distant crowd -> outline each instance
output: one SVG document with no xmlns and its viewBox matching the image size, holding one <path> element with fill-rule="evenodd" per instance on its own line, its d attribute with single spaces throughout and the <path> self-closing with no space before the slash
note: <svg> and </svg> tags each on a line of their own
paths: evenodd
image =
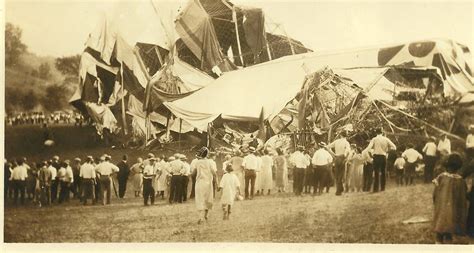
<svg viewBox="0 0 474 253">
<path fill-rule="evenodd" d="M 251 145 L 233 153 L 225 156 L 221 171 L 217 169 L 216 155 L 204 147 L 191 159 L 179 153 L 169 157 L 159 156 L 149 153 L 145 159 L 140 158 L 134 163 L 129 163 L 127 155 L 114 165 L 111 155 L 105 154 L 99 158 L 88 157 L 62 161 L 57 157 L 29 166 L 25 157 L 5 164 L 5 200 L 10 199 L 16 206 L 19 197 L 22 205 L 26 197 L 39 206 L 68 202 L 72 196 L 86 206 L 89 199 L 94 204 L 110 205 L 113 191 L 118 198 L 124 198 L 128 185 L 137 198 L 142 196 L 144 206 L 153 205 L 156 199 L 166 199 L 170 204 L 186 202 L 190 198 L 195 200 L 196 206 L 201 213 L 198 223 L 208 220 L 208 211 L 212 208 L 216 191 L 222 191 L 221 200 L 224 219 L 229 219 L 234 200 L 251 200 L 256 196 L 270 195 L 273 191 L 282 192 L 292 192 L 298 196 L 309 194 L 316 196 L 328 193 L 331 186 L 335 186 L 335 196 L 351 192 L 384 192 L 389 172 L 394 177 L 397 185 L 414 185 L 420 175 L 424 183 L 434 183 L 435 230 L 438 242 L 450 241 L 451 235 L 467 232 L 474 236 L 474 204 L 474 192 L 467 188 L 467 178 L 472 178 L 474 171 L 474 127 L 470 127 L 471 132 L 466 139 L 466 147 L 464 155 L 451 151 L 451 142 L 447 135 L 440 136 L 439 140 L 431 136 L 420 151 L 416 150 L 413 144 L 406 144 L 404 150 L 397 149 L 396 145 L 378 129 L 375 136 L 363 146 L 352 145 L 347 139 L 345 133 L 341 133 L 339 138 L 328 144 L 321 142 L 308 147 L 297 146 L 295 151 L 287 154 L 282 150 L 257 149 L 257 145 Z M 289 190 L 289 177 L 294 182 Z"/>
<path fill-rule="evenodd" d="M 28 112 L 14 113 L 6 116 L 5 121 L 6 125 L 14 126 L 21 125 L 33 125 L 56 124 L 74 124 L 78 126 L 82 126 L 85 122 L 84 117 L 80 113 L 76 112 L 67 112 L 62 111 L 56 112 L 50 114 L 46 114 L 43 112 Z"/>
</svg>

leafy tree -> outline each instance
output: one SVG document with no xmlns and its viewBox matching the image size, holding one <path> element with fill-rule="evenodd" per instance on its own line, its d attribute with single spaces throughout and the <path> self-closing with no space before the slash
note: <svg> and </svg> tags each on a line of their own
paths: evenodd
<svg viewBox="0 0 474 253">
<path fill-rule="evenodd" d="M 30 90 L 30 91 L 23 95 L 22 99 L 21 100 L 21 106 L 22 106 L 24 110 L 28 111 L 32 110 L 37 106 L 38 102 L 38 98 L 36 94 L 35 94 L 33 90 Z"/>
<path fill-rule="evenodd" d="M 50 77 L 51 73 L 51 68 L 49 64 L 45 62 L 43 63 L 41 63 L 38 69 L 38 76 L 43 79 L 48 79 Z"/>
<path fill-rule="evenodd" d="M 58 110 L 62 109 L 66 104 L 67 106 L 67 99 L 66 95 L 67 91 L 65 85 L 54 84 L 49 86 L 45 89 L 45 94 L 41 101 L 41 103 L 45 109 L 51 112 L 52 111 Z"/>
<path fill-rule="evenodd" d="M 12 66 L 18 63 L 19 58 L 22 54 L 26 52 L 27 48 L 25 44 L 23 44 L 21 40 L 22 32 L 21 28 L 17 27 L 10 23 L 6 23 L 5 34 L 5 62 L 6 66 Z"/>
<path fill-rule="evenodd" d="M 77 76 L 79 71 L 80 59 L 80 55 L 74 55 L 72 56 L 62 57 L 56 58 L 55 65 L 58 70 L 62 73 L 67 76 Z"/>
</svg>

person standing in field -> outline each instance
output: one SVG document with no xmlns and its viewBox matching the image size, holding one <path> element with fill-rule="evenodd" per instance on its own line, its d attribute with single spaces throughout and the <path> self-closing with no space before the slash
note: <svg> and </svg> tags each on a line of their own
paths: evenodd
<svg viewBox="0 0 474 253">
<path fill-rule="evenodd" d="M 291 164 L 294 166 L 293 177 L 293 187 L 294 191 L 297 196 L 301 195 L 303 188 L 304 175 L 306 168 L 310 165 L 310 161 L 307 156 L 303 153 L 305 149 L 304 146 L 298 146 L 297 150 L 291 155 L 289 159 Z"/>
<path fill-rule="evenodd" d="M 182 189 L 183 191 L 182 182 L 182 175 L 185 169 L 184 167 L 184 163 L 180 160 L 180 154 L 175 154 L 174 156 L 175 160 L 174 160 L 169 163 L 171 176 L 170 189 L 169 204 L 176 203 L 182 203 L 182 193 L 183 195 Z"/>
<path fill-rule="evenodd" d="M 245 173 L 244 169 L 242 165 L 243 161 L 242 153 L 238 150 L 235 153 L 235 154 L 229 161 L 232 167 L 234 175 L 236 175 L 239 180 L 239 185 L 240 183 L 241 187 L 245 185 Z"/>
<path fill-rule="evenodd" d="M 305 170 L 303 184 L 304 193 L 307 194 L 311 193 L 311 189 L 313 185 L 314 181 L 313 168 L 310 162 L 310 163 Z M 305 151 L 304 154 L 308 161 L 312 161 L 311 160 L 314 153 L 314 152 L 311 148 L 310 150 Z M 314 194 L 314 189 L 313 192 Z"/>
<path fill-rule="evenodd" d="M 361 192 L 363 187 L 363 168 L 365 160 L 360 152 L 360 148 L 354 145 L 353 150 L 354 150 L 348 159 L 349 163 L 348 164 L 348 174 L 347 178 L 348 184 L 348 190 L 352 191 Z"/>
<path fill-rule="evenodd" d="M 342 131 L 341 137 L 337 139 L 328 145 L 327 148 L 331 150 L 334 149 L 335 159 L 335 168 L 336 190 L 336 196 L 340 196 L 344 190 L 343 183 L 345 172 L 345 167 L 346 159 L 350 152 L 351 148 L 349 143 L 346 138 L 346 134 Z"/>
<path fill-rule="evenodd" d="M 183 168 L 184 168 L 181 176 L 182 176 L 181 182 L 182 184 L 182 188 L 181 192 L 182 192 L 181 198 L 183 202 L 186 202 L 187 200 L 188 188 L 189 181 L 189 177 L 191 173 L 190 166 L 187 162 L 186 159 L 188 158 L 183 154 L 180 155 L 180 160 L 181 160 L 183 164 Z"/>
<path fill-rule="evenodd" d="M 266 191 L 269 196 L 273 187 L 272 169 L 274 164 L 273 163 L 273 158 L 269 155 L 269 151 L 265 149 L 264 152 L 264 156 L 260 157 L 262 161 L 261 170 L 259 174 L 260 178 L 260 184 L 261 194 L 264 195 Z"/>
<path fill-rule="evenodd" d="M 139 197 L 142 189 L 143 179 L 143 173 L 142 175 L 143 167 L 143 160 L 140 156 L 139 158 L 138 156 L 137 161 L 134 165 L 133 164 L 130 170 L 132 179 L 132 184 L 134 192 L 134 196 L 137 197 Z"/>
<path fill-rule="evenodd" d="M 167 190 L 168 186 L 167 184 L 169 175 L 169 165 L 166 161 L 164 156 L 162 156 L 157 167 L 157 188 L 155 189 L 157 192 L 157 196 L 161 196 L 162 201 L 164 198 L 165 191 Z"/>
<path fill-rule="evenodd" d="M 250 153 L 243 158 L 242 165 L 245 170 L 245 198 L 248 199 L 253 199 L 254 194 L 255 190 L 256 176 L 256 172 L 259 168 L 258 167 L 258 160 L 254 153 L 256 151 L 254 147 L 250 147 L 249 150 Z"/>
<path fill-rule="evenodd" d="M 207 158 L 209 151 L 205 146 L 198 151 L 197 155 L 198 161 L 194 162 L 191 169 L 196 171 L 195 201 L 197 209 L 200 213 L 199 217 L 198 224 L 202 223 L 203 220 L 208 220 L 208 214 L 213 205 L 213 181 L 216 176 L 216 172 L 213 170 L 211 162 Z"/>
<path fill-rule="evenodd" d="M 383 135 L 382 128 L 378 128 L 376 131 L 377 136 L 372 139 L 366 149 L 373 150 L 373 159 L 374 179 L 375 177 L 373 188 L 373 192 L 383 191 L 385 190 L 386 172 L 386 161 L 387 153 L 389 149 L 396 150 L 395 144 L 389 139 Z M 378 187 L 380 182 L 380 188 Z"/>
<path fill-rule="evenodd" d="M 223 219 L 228 220 L 230 216 L 231 212 L 231 208 L 237 195 L 240 191 L 240 184 L 238 179 L 235 174 L 232 173 L 232 166 L 226 166 L 226 172 L 223 176 L 220 182 L 219 190 L 222 190 L 221 203 L 223 211 Z"/>
<path fill-rule="evenodd" d="M 119 192 L 119 198 L 124 198 L 126 191 L 127 184 L 128 178 L 130 174 L 130 168 L 127 161 L 128 160 L 128 156 L 127 155 L 123 155 L 122 160 L 116 165 L 119 169 L 117 176 L 118 176 Z"/>
<path fill-rule="evenodd" d="M 275 184 L 277 189 L 279 193 L 281 192 L 285 192 L 288 184 L 288 167 L 287 162 L 282 150 L 278 148 L 276 149 L 277 155 L 274 160 L 275 170 Z"/>
<path fill-rule="evenodd" d="M 39 184 L 41 191 L 41 193 L 39 199 L 39 207 L 43 204 L 51 205 L 51 185 L 52 177 L 51 172 L 48 168 L 49 164 L 46 161 L 41 164 L 41 167 L 39 173 Z"/>
<path fill-rule="evenodd" d="M 415 184 L 414 183 L 414 179 L 415 175 L 416 165 L 418 161 L 422 160 L 422 156 L 418 151 L 414 149 L 414 145 L 410 143 L 409 143 L 406 150 L 402 153 L 402 157 L 404 158 L 406 162 L 404 167 L 405 181 L 406 185 L 410 184 L 411 185 Z"/>
<path fill-rule="evenodd" d="M 330 172 L 332 163 L 333 161 L 333 157 L 330 152 L 326 148 L 326 143 L 320 142 L 317 146 L 318 148 L 314 154 L 311 161 L 313 165 L 314 184 L 314 188 L 313 195 L 322 194 L 325 187 L 327 193 L 329 191 L 331 176 Z"/>
<path fill-rule="evenodd" d="M 72 184 L 72 189 L 71 189 L 75 198 L 80 198 L 81 196 L 81 180 L 79 180 L 80 169 L 81 165 L 81 159 L 77 157 L 76 157 L 72 165 L 73 177 L 75 179 Z"/>
<path fill-rule="evenodd" d="M 433 177 L 434 169 L 436 164 L 437 156 L 436 158 L 437 147 L 435 143 L 435 139 L 434 137 L 430 137 L 428 141 L 423 148 L 422 152 L 424 153 L 424 161 L 425 165 L 424 172 L 424 183 L 429 183 L 432 181 Z"/>
<path fill-rule="evenodd" d="M 444 166 L 446 171 L 437 176 L 433 181 L 435 187 L 433 196 L 434 208 L 433 229 L 436 234 L 436 243 L 452 243 L 452 234 L 464 235 L 466 229 L 467 211 L 467 195 L 466 197 L 467 187 L 466 183 L 463 179 L 457 172 L 461 167 L 463 163 L 460 155 L 456 153 L 452 153 L 448 157 Z"/>
<path fill-rule="evenodd" d="M 155 191 L 153 187 L 153 182 L 155 175 L 155 164 L 156 158 L 152 157 L 148 159 L 149 163 L 145 165 L 143 172 L 143 191 L 144 205 L 148 207 L 148 199 L 150 199 L 151 205 L 154 205 L 155 197 Z"/>
<path fill-rule="evenodd" d="M 14 204 L 17 205 L 18 201 L 18 195 L 20 195 L 20 199 L 22 206 L 24 203 L 25 195 L 26 181 L 27 177 L 28 177 L 26 164 L 25 166 L 23 159 L 18 159 L 17 161 L 17 165 L 13 170 L 11 176 L 11 180 L 13 184 L 14 194 Z"/>
<path fill-rule="evenodd" d="M 4 201 L 6 201 L 9 195 L 8 193 L 12 190 L 11 176 L 12 170 L 12 164 L 10 163 L 5 159 L 4 166 Z"/>
<path fill-rule="evenodd" d="M 58 196 L 58 189 L 59 181 L 57 175 L 58 170 L 60 169 L 60 165 L 59 156 L 55 155 L 52 160 L 50 167 L 50 169 L 52 173 L 53 179 L 52 177 L 51 194 L 51 199 L 53 203 L 55 202 Z"/>
<path fill-rule="evenodd" d="M 405 165 L 405 160 L 402 156 L 400 152 L 398 152 L 397 155 L 397 159 L 396 159 L 394 164 L 396 176 L 396 181 L 398 186 L 402 186 L 403 184 L 404 175 Z"/>
<path fill-rule="evenodd" d="M 101 193 L 102 203 L 103 205 L 112 203 L 111 202 L 111 196 L 112 186 L 111 177 L 113 173 L 115 173 L 119 172 L 119 168 L 115 165 L 110 162 L 111 157 L 109 155 L 105 155 L 103 156 L 104 162 L 100 163 L 96 168 L 96 172 L 100 175 L 100 181 Z"/>
<path fill-rule="evenodd" d="M 83 204 L 83 205 L 87 205 L 87 201 L 89 198 L 92 199 L 93 205 L 96 201 L 95 194 L 96 174 L 95 171 L 94 160 L 92 156 L 87 156 L 86 162 L 81 166 L 80 172 L 81 184 L 83 192 L 82 200 Z"/>
<path fill-rule="evenodd" d="M 364 161 L 363 174 L 363 191 L 366 192 L 370 191 L 371 188 L 373 183 L 373 150 L 365 149 L 361 152 Z"/>
</svg>

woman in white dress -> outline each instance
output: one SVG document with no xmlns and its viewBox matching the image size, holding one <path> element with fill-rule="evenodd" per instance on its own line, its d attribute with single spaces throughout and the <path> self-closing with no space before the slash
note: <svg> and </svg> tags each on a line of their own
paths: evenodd
<svg viewBox="0 0 474 253">
<path fill-rule="evenodd" d="M 164 198 L 164 194 L 167 189 L 167 177 L 169 176 L 168 163 L 164 160 L 166 159 L 162 158 L 158 165 L 157 175 L 157 179 L 156 180 L 157 184 L 156 189 L 158 198 L 160 195 L 163 200 Z"/>
<path fill-rule="evenodd" d="M 196 206 L 200 214 L 198 222 L 199 225 L 203 220 L 203 219 L 207 221 L 208 217 L 208 213 L 211 208 L 212 210 L 213 202 L 213 180 L 216 176 L 216 174 L 212 167 L 211 162 L 207 158 L 209 151 L 206 147 L 202 147 L 197 154 L 198 160 L 192 164 L 191 170 L 196 170 L 195 200 Z"/>
<path fill-rule="evenodd" d="M 240 184 L 239 180 L 236 175 L 232 171 L 232 166 L 226 166 L 226 172 L 223 176 L 220 182 L 219 190 L 222 190 L 221 200 L 222 208 L 224 213 L 223 218 L 224 220 L 228 220 L 231 212 L 231 208 L 237 195 L 240 191 Z"/>
<path fill-rule="evenodd" d="M 143 179 L 142 171 L 143 169 L 143 159 L 139 157 L 137 160 L 137 164 L 136 162 L 130 169 L 132 181 L 133 188 L 135 195 L 135 197 L 139 197 L 142 189 Z"/>
<path fill-rule="evenodd" d="M 271 191 L 273 187 L 272 168 L 273 166 L 273 158 L 269 155 L 269 151 L 268 150 L 264 150 L 264 156 L 261 157 L 261 170 L 259 173 L 260 180 L 259 181 L 259 185 L 261 190 L 261 194 L 264 195 L 266 191 L 269 196 Z"/>
</svg>

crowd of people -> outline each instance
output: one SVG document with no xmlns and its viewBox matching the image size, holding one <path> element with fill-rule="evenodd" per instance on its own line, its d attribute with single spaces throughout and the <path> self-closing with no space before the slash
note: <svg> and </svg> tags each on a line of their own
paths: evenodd
<svg viewBox="0 0 474 253">
<path fill-rule="evenodd" d="M 5 120 L 6 125 L 14 126 L 21 125 L 33 125 L 56 124 L 73 124 L 77 126 L 81 126 L 86 123 L 84 118 L 81 113 L 75 112 L 57 112 L 46 114 L 42 112 L 23 112 L 14 114 L 6 115 Z"/>
<path fill-rule="evenodd" d="M 112 189 L 119 198 L 124 198 L 127 188 L 127 184 L 131 186 L 136 198 L 143 197 L 144 206 L 154 205 L 156 198 L 165 199 L 171 204 L 186 202 L 190 198 L 195 200 L 196 207 L 201 213 L 199 223 L 208 219 L 208 212 L 212 207 L 217 191 L 222 191 L 221 200 L 224 219 L 229 219 L 234 200 L 251 200 L 256 196 L 271 195 L 273 190 L 280 192 L 290 192 L 289 178 L 293 179 L 292 192 L 298 196 L 309 194 L 316 196 L 328 193 L 331 186 L 336 186 L 335 196 L 350 192 L 384 192 L 388 176 L 387 169 L 393 167 L 396 185 L 415 185 L 417 168 L 423 165 L 423 182 L 436 184 L 434 196 L 435 216 L 434 220 L 438 241 L 449 240 L 451 234 L 468 230 L 474 236 L 474 208 L 471 204 L 468 211 L 468 199 L 472 204 L 474 195 L 472 189 L 469 194 L 465 179 L 473 174 L 474 126 L 466 140 L 465 157 L 451 150 L 451 144 L 447 135 L 442 135 L 437 144 L 432 136 L 419 152 L 412 143 L 406 144 L 404 150 L 397 149 L 394 143 L 384 135 L 382 129 L 377 129 L 376 135 L 363 146 L 358 146 L 349 142 L 344 132 L 330 144 L 320 142 L 309 147 L 297 146 L 295 151 L 288 155 L 282 150 L 257 149 L 253 144 L 225 157 L 220 171 L 217 167 L 215 153 L 210 153 L 206 147 L 202 148 L 191 161 L 183 154 L 177 153 L 169 157 L 159 156 L 149 153 L 145 159 L 139 158 L 134 164 L 129 163 L 127 155 L 123 156 L 120 162 L 113 164 L 110 155 L 105 154 L 99 158 L 87 156 L 84 162 L 79 158 L 61 161 L 57 155 L 50 160 L 28 166 L 26 157 L 5 164 L 5 199 L 11 198 L 16 206 L 19 197 L 22 205 L 27 197 L 39 206 L 68 202 L 71 195 L 86 206 L 89 199 L 94 203 L 111 204 Z M 468 166 L 459 173 L 464 161 Z M 393 159 L 389 154 L 395 154 Z"/>
</svg>

